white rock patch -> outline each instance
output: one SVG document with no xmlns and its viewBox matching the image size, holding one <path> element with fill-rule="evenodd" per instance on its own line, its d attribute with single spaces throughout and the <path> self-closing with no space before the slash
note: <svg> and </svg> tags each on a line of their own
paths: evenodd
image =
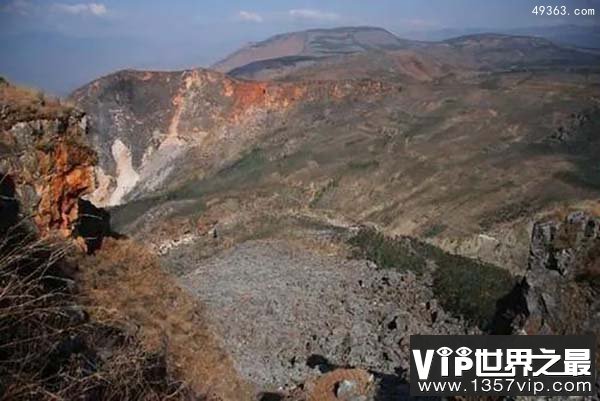
<svg viewBox="0 0 600 401">
<path fill-rule="evenodd" d="M 129 193 L 136 185 L 139 179 L 139 175 L 133 168 L 131 151 L 120 139 L 116 139 L 113 143 L 112 148 L 112 154 L 116 164 L 116 187 L 110 198 L 108 204 L 111 206 L 117 205 L 121 203 L 125 195 Z"/>
<path fill-rule="evenodd" d="M 94 167 L 95 177 L 95 190 L 91 194 L 84 197 L 86 199 L 90 201 L 95 205 L 99 207 L 104 207 L 109 206 L 111 195 L 114 189 L 115 185 L 115 181 L 113 177 L 106 174 L 104 170 L 99 166 Z"/>
</svg>

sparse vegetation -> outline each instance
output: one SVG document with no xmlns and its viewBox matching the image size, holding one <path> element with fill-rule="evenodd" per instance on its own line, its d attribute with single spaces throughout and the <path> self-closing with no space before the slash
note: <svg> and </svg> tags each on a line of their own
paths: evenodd
<svg viewBox="0 0 600 401">
<path fill-rule="evenodd" d="M 418 253 L 428 260 L 434 262 L 436 267 L 433 273 L 433 290 L 436 297 L 447 311 L 461 317 L 485 330 L 491 321 L 496 309 L 496 302 L 511 291 L 515 283 L 515 278 L 505 269 L 488 263 L 458 255 L 451 254 L 431 244 L 415 241 L 414 245 Z"/>
<path fill-rule="evenodd" d="M 594 161 L 586 160 L 576 162 L 577 169 L 574 171 L 569 171 L 559 172 L 555 174 L 555 178 L 575 186 L 596 190 L 600 189 L 600 167 Z"/>
<path fill-rule="evenodd" d="M 256 172 L 263 166 L 266 161 L 265 153 L 259 148 L 255 148 L 243 156 L 236 162 L 228 168 L 227 168 L 221 172 L 228 176 L 233 177 L 239 174 L 244 175 L 249 173 Z"/>
<path fill-rule="evenodd" d="M 508 271 L 499 267 L 464 257 L 435 251 L 435 262 L 438 266 L 434 273 L 433 289 L 442 306 L 448 311 L 460 316 L 486 330 L 494 315 L 497 301 L 510 292 L 516 282 Z"/>
<path fill-rule="evenodd" d="M 443 224 L 434 224 L 428 227 L 427 227 L 423 233 L 424 238 L 433 238 L 439 235 L 444 232 L 447 228 L 447 226 Z"/>
<path fill-rule="evenodd" d="M 490 90 L 496 90 L 500 89 L 500 78 L 497 76 L 492 76 L 480 82 L 479 86 L 481 89 Z"/>
<path fill-rule="evenodd" d="M 129 240 L 106 240 L 101 251 L 90 257 L 82 259 L 78 282 L 90 304 L 101 306 L 90 310 L 91 318 L 103 321 L 124 321 L 135 327 L 136 333 L 147 350 L 169 350 L 165 355 L 167 366 L 173 369 L 170 373 L 183 380 L 195 391 L 206 391 L 206 383 L 211 383 L 210 392 L 238 394 L 242 400 L 245 391 L 228 359 L 224 357 L 224 351 L 208 329 L 201 306 L 197 302 L 187 291 L 179 286 L 175 278 L 162 269 L 159 259 L 144 246 Z M 225 399 L 237 399 L 233 397 Z"/>
<path fill-rule="evenodd" d="M 175 212 L 175 216 L 200 213 L 205 206 L 202 198 L 212 193 L 226 190 L 232 188 L 241 188 L 258 180 L 263 173 L 268 160 L 261 149 L 255 148 L 243 156 L 239 160 L 208 178 L 191 180 L 167 192 L 155 194 L 141 199 L 137 199 L 111 209 L 112 224 L 118 229 L 122 228 L 131 223 L 157 205 L 172 201 L 192 201 Z"/>
<path fill-rule="evenodd" d="M 79 302 L 71 273 L 76 268 L 69 258 L 70 250 L 64 243 L 38 240 L 20 226 L 0 238 L 0 400 L 121 400 L 143 400 L 186 399 L 189 394 L 183 387 L 168 377 L 165 356 L 163 352 L 146 352 L 137 338 L 122 330 L 117 322 L 90 319 L 85 308 Z"/>
<path fill-rule="evenodd" d="M 408 243 L 398 238 L 391 238 L 386 236 L 373 228 L 366 227 L 362 229 L 348 241 L 352 248 L 352 257 L 359 259 L 366 259 L 375 263 L 379 268 L 392 268 L 401 271 L 405 271 L 409 270 L 417 272 L 421 272 L 424 268 L 426 264 L 426 260 L 412 250 Z"/>
<path fill-rule="evenodd" d="M 232 187 L 242 187 L 256 182 L 262 176 L 265 167 L 268 161 L 262 149 L 254 148 L 228 167 L 224 168 L 213 176 L 205 179 L 191 181 L 172 191 L 167 195 L 167 199 L 172 200 L 198 198 L 210 193 L 218 191 L 222 191 Z"/>
<path fill-rule="evenodd" d="M 520 202 L 507 204 L 492 212 L 487 213 L 480 217 L 479 224 L 483 231 L 489 230 L 498 224 L 509 222 L 530 216 L 536 212 L 537 208 L 534 201 L 524 201 Z"/>
<path fill-rule="evenodd" d="M 339 180 L 336 178 L 331 178 L 325 185 L 318 189 L 316 193 L 314 195 L 309 204 L 309 207 L 313 208 L 317 206 L 320 201 L 321 201 L 325 194 L 337 187 L 339 184 Z"/>
<path fill-rule="evenodd" d="M 488 325 L 496 310 L 496 302 L 513 288 L 515 281 L 509 272 L 499 267 L 464 257 L 450 254 L 437 247 L 409 238 L 400 237 L 390 238 L 372 228 L 363 228 L 348 241 L 353 248 L 353 257 L 366 259 L 372 261 L 382 268 L 393 268 L 402 271 L 410 270 L 420 272 L 426 267 L 428 261 L 435 263 L 436 267 L 433 273 L 433 289 L 435 295 L 446 310 L 484 328 Z"/>
<path fill-rule="evenodd" d="M 348 167 L 353 170 L 367 170 L 371 168 L 375 168 L 379 167 L 379 162 L 376 160 L 368 160 L 366 161 L 351 161 L 348 163 Z"/>
<path fill-rule="evenodd" d="M 0 83 L 0 102 L 3 106 L 0 122 L 0 129 L 7 129 L 21 121 L 28 121 L 40 119 L 54 119 L 67 117 L 72 110 L 68 107 L 63 107 L 57 99 L 48 97 L 42 92 L 36 89 L 12 85 L 3 79 Z"/>
<path fill-rule="evenodd" d="M 111 219 L 111 225 L 117 230 L 121 230 L 129 224 L 132 223 L 147 212 L 153 207 L 158 204 L 167 201 L 166 197 L 154 196 L 129 202 L 125 204 L 114 207 L 110 209 Z"/>
</svg>

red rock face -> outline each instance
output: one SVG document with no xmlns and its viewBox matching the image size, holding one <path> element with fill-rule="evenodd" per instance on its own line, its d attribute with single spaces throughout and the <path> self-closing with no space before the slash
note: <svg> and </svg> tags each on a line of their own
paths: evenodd
<svg viewBox="0 0 600 401">
<path fill-rule="evenodd" d="M 285 83 L 235 80 L 228 77 L 223 77 L 223 96 L 233 99 L 233 105 L 228 115 L 228 121 L 238 124 L 248 112 L 253 110 L 270 111 L 283 111 L 303 102 L 309 102 L 322 99 L 339 100 L 349 96 L 363 96 L 371 94 L 381 93 L 390 89 L 380 81 L 366 80 L 320 81 L 306 81 L 295 83 Z"/>
<path fill-rule="evenodd" d="M 233 106 L 230 112 L 230 120 L 238 122 L 245 113 L 253 109 L 268 111 L 282 111 L 301 102 L 327 99 L 338 100 L 351 95 L 358 96 L 380 93 L 390 89 L 381 82 L 370 80 L 324 81 L 306 81 L 295 83 L 281 83 L 235 80 L 228 78 L 224 78 L 224 88 L 223 95 L 233 99 Z"/>
<path fill-rule="evenodd" d="M 41 178 L 35 185 L 36 191 L 40 197 L 36 215 L 34 219 L 42 233 L 47 233 L 51 230 L 58 230 L 66 237 L 71 235 L 74 221 L 78 218 L 78 199 L 94 188 L 94 175 L 92 167 L 95 161 L 95 156 L 89 148 L 62 140 L 56 144 L 54 149 L 47 153 L 38 153 Z"/>
<path fill-rule="evenodd" d="M 0 128 L 0 150 L 3 154 L 0 163 L 0 172 L 9 175 L 14 180 L 23 216 L 31 217 L 37 226 L 42 236 L 46 236 L 54 230 L 67 237 L 72 234 L 74 223 L 78 216 L 78 199 L 93 190 L 95 185 L 93 166 L 96 162 L 96 154 L 85 144 L 86 120 L 83 113 L 70 107 L 60 105 L 57 101 L 43 99 L 42 96 L 7 85 L 0 88 L 0 108 L 2 112 Z"/>
<path fill-rule="evenodd" d="M 350 95 L 365 95 L 379 93 L 389 89 L 382 82 L 371 80 L 310 81 L 304 81 L 295 83 L 250 81 L 238 80 L 213 71 L 203 70 L 192 70 L 183 72 L 180 77 L 181 81 L 180 88 L 173 97 L 172 102 L 175 116 L 177 116 L 177 109 L 185 105 L 185 98 L 193 91 L 201 93 L 200 97 L 205 97 L 211 88 L 217 88 L 218 96 L 224 100 L 214 113 L 230 123 L 240 123 L 246 114 L 252 111 L 283 111 L 301 102 L 329 99 L 338 100 Z M 142 81 L 157 80 L 165 79 L 158 73 L 144 73 L 136 78 Z M 229 101 L 229 107 L 225 106 Z"/>
</svg>

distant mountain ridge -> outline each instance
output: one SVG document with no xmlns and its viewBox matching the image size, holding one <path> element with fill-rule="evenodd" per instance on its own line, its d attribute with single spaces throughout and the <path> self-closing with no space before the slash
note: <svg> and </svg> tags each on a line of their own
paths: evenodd
<svg viewBox="0 0 600 401">
<path fill-rule="evenodd" d="M 234 49 L 245 39 L 233 38 L 208 41 L 198 47 L 197 38 L 190 37 L 176 41 L 154 41 L 139 37 L 118 37 L 114 36 L 88 37 L 69 36 L 61 32 L 39 31 L 40 32 L 7 34 L 0 37 L 0 73 L 15 83 L 36 87 L 53 94 L 63 96 L 97 77 L 125 68 L 164 70 L 178 70 L 206 66 L 225 55 L 226 49 Z M 495 33 L 532 36 L 548 39 L 561 46 L 575 47 L 600 50 L 600 27 L 596 25 L 587 26 L 577 25 L 559 25 L 518 28 L 514 29 L 494 29 Z M 373 46 L 359 33 L 359 41 L 364 43 L 368 49 L 389 49 L 386 43 L 394 47 L 415 46 L 420 47 L 424 41 L 441 41 L 469 34 L 478 34 L 489 32 L 489 28 L 445 29 L 436 31 L 395 33 L 378 28 L 354 27 L 340 29 L 369 31 L 376 36 L 387 38 L 383 45 Z M 284 57 L 296 57 L 305 47 L 295 48 L 279 54 L 267 54 L 257 57 L 247 51 L 251 46 L 256 53 L 258 42 L 244 48 L 238 56 L 253 55 L 247 60 L 240 59 L 235 65 L 223 65 L 232 55 L 215 64 L 220 71 L 228 71 L 254 61 Z M 299 54 L 303 57 L 322 57 L 323 54 Z M 327 30 L 312 30 L 312 35 L 322 35 Z M 344 49 L 354 51 L 353 47 L 349 45 Z M 300 38 L 304 38 L 302 32 L 296 32 Z M 287 33 L 275 37 L 287 37 Z M 398 36 L 409 39 L 401 40 Z"/>
<path fill-rule="evenodd" d="M 345 27 L 341 28 L 314 30 L 277 35 L 261 42 L 244 47 L 212 67 L 235 77 L 258 80 L 273 79 L 310 79 L 312 74 L 316 79 L 334 79 L 338 76 L 348 78 L 395 74 L 420 81 L 433 79 L 452 71 L 495 71 L 529 69 L 567 68 L 584 68 L 597 66 L 599 60 L 598 53 L 592 49 L 562 46 L 542 37 L 491 33 L 479 33 L 455 37 L 441 41 L 417 41 L 401 39 L 385 29 L 369 27 Z"/>
<path fill-rule="evenodd" d="M 583 48 L 600 48 L 600 26 L 596 25 L 571 25 L 537 26 L 506 29 L 495 29 L 494 31 L 499 34 L 510 35 L 517 35 L 538 37 L 547 39 L 559 45 L 566 46 L 571 46 Z M 412 39 L 426 41 L 442 41 L 458 37 L 485 33 L 490 31 L 489 28 L 477 27 L 463 29 L 453 28 L 449 28 L 431 31 L 417 32 L 409 32 L 403 35 Z"/>
<path fill-rule="evenodd" d="M 401 39 L 383 28 L 364 26 L 362 27 L 344 27 L 329 29 L 314 29 L 276 35 L 263 41 L 247 45 L 213 65 L 213 69 L 223 72 L 227 72 L 239 67 L 258 61 L 288 57 L 306 57 L 313 58 L 358 53 L 370 50 L 396 50 L 417 47 L 419 42 Z"/>
<path fill-rule="evenodd" d="M 340 65 L 357 61 L 348 57 L 364 54 L 368 54 L 363 64 L 371 64 L 373 69 L 381 69 L 368 59 L 377 59 L 384 64 L 391 64 L 382 59 L 386 57 L 394 59 L 392 69 L 396 69 L 410 54 L 409 60 L 421 60 L 427 65 L 452 65 L 461 69 L 479 70 L 484 69 L 502 70 L 520 68 L 561 66 L 580 66 L 595 65 L 599 57 L 591 50 L 559 45 L 548 39 L 539 36 L 511 35 L 495 33 L 476 33 L 438 41 L 421 41 L 401 39 L 385 29 L 372 27 L 343 27 L 339 28 L 310 30 L 277 35 L 260 42 L 246 46 L 215 64 L 212 68 L 240 78 L 255 79 L 278 79 L 294 75 L 299 70 L 313 69 L 319 64 L 330 68 L 332 64 Z"/>
</svg>

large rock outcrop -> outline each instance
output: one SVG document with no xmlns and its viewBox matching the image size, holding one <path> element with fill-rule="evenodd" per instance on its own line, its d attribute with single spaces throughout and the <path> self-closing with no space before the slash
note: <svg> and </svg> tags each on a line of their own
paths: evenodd
<svg viewBox="0 0 600 401">
<path fill-rule="evenodd" d="M 552 219 L 538 222 L 533 227 L 528 267 L 527 273 L 521 282 L 517 284 L 509 294 L 499 301 L 492 334 L 549 334 L 554 335 L 577 334 L 597 335 L 600 331 L 600 219 L 583 212 L 575 212 L 562 219 Z M 596 346 L 596 367 L 600 362 L 600 344 Z M 600 378 L 596 378 L 596 400 L 600 392 Z"/>
<path fill-rule="evenodd" d="M 94 166 L 97 160 L 95 152 L 86 144 L 87 118 L 83 112 L 72 107 L 63 105 L 57 100 L 47 99 L 41 94 L 21 89 L 4 82 L 0 86 L 0 175 L 2 179 L 2 213 L 10 214 L 10 218 L 17 219 L 16 205 L 20 204 L 20 217 L 31 218 L 43 237 L 56 230 L 64 237 L 70 237 L 80 218 L 80 199 L 95 189 Z M 102 220 L 107 223 L 107 216 L 97 216 Z"/>
<path fill-rule="evenodd" d="M 600 237 L 600 219 L 582 212 L 573 212 L 562 220 L 554 219 L 539 222 L 534 225 L 532 235 L 528 269 L 525 277 L 499 304 L 495 330 L 499 334 L 521 333 L 528 334 L 596 334 L 600 332 Z"/>
<path fill-rule="evenodd" d="M 596 333 L 600 331 L 600 322 L 597 317 L 600 307 L 600 303 L 597 299 L 600 275 L 600 220 L 584 213 L 579 212 L 568 215 L 564 221 L 549 221 L 536 224 L 533 230 L 528 273 L 526 278 L 531 288 L 528 292 L 527 302 L 530 315 L 523 328 L 526 332 L 533 333 L 565 334 L 570 333 Z"/>
</svg>

